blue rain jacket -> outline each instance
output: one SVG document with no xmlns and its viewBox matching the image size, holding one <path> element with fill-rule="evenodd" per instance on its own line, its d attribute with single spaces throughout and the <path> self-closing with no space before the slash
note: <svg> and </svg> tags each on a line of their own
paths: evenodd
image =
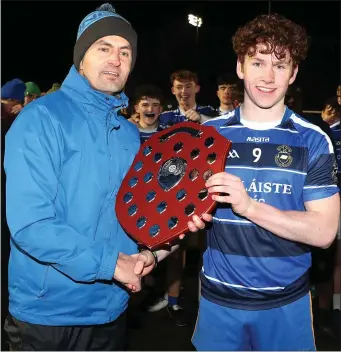
<svg viewBox="0 0 341 352">
<path fill-rule="evenodd" d="M 118 283 L 112 280 L 119 252 L 130 254 L 137 253 L 137 245 L 121 228 L 114 211 L 117 192 L 140 146 L 138 129 L 131 123 L 116 114 L 120 109 L 127 106 L 128 100 L 124 93 L 114 96 L 106 95 L 91 88 L 87 80 L 72 67 L 60 90 L 40 98 L 25 107 L 11 127 L 5 138 L 5 161 L 7 201 L 6 208 L 8 224 L 11 232 L 11 251 L 9 263 L 9 275 L 10 313 L 19 320 L 36 324 L 51 325 L 82 325 L 103 324 L 114 320 L 126 310 L 129 295 Z"/>
</svg>

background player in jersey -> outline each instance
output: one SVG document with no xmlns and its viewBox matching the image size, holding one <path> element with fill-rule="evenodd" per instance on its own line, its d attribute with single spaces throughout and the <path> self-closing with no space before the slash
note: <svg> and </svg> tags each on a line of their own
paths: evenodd
<svg viewBox="0 0 341 352">
<path fill-rule="evenodd" d="M 340 202 L 334 169 L 335 158 L 332 143 L 324 132 L 285 107 L 284 100 L 287 88 L 296 78 L 299 63 L 307 56 L 308 40 L 305 30 L 291 21 L 276 14 L 258 16 L 238 30 L 233 37 L 233 45 L 237 58 L 237 74 L 244 82 L 244 102 L 240 108 L 206 122 L 205 125 L 215 126 L 222 135 L 231 140 L 239 157 L 227 161 L 225 172 L 212 175 L 206 184 L 210 193 L 217 192 L 212 198 L 220 203 L 214 215 L 212 228 L 207 231 L 208 246 L 203 258 L 204 264 L 201 274 L 202 290 L 197 326 L 193 338 L 194 345 L 199 350 L 315 350 L 309 290 L 310 246 L 326 248 L 334 241 L 340 212 Z"/>
<path fill-rule="evenodd" d="M 154 133 L 163 130 L 159 125 L 159 117 L 162 110 L 163 94 L 161 90 L 157 87 L 152 85 L 144 85 L 136 88 L 134 103 L 135 117 L 138 117 L 135 122 L 140 132 L 140 136 L 141 144 L 151 137 Z"/>
<path fill-rule="evenodd" d="M 338 102 L 338 97 L 333 97 L 326 102 L 322 111 L 321 115 L 324 121 L 327 122 L 330 127 L 334 144 L 338 170 L 338 183 L 341 188 L 341 139 L 340 112 L 340 106 Z M 331 289 L 333 293 L 332 306 L 332 320 L 334 323 L 334 334 L 339 337 L 341 322 L 340 294 L 341 292 L 341 231 L 339 226 L 336 243 L 335 242 L 336 250 L 336 261 L 334 271 L 334 276 L 330 283 Z M 330 299 L 327 295 L 325 305 L 325 316 L 329 319 L 329 313 Z M 334 262 L 333 257 L 330 259 Z M 319 297 L 319 303 L 321 298 Z"/>
<path fill-rule="evenodd" d="M 215 115 L 213 107 L 207 106 L 201 106 L 196 103 L 196 95 L 200 90 L 200 88 L 197 75 L 193 72 L 186 70 L 182 70 L 172 73 L 170 80 L 172 85 L 171 90 L 179 104 L 176 110 L 161 112 L 159 126 L 162 129 L 172 126 L 177 123 L 187 121 L 191 121 L 200 123 L 210 118 Z M 187 316 L 179 303 L 179 298 L 181 290 L 181 283 L 185 261 L 185 242 L 183 242 L 180 249 L 172 254 L 167 260 L 167 289 L 165 295 L 155 300 L 148 308 L 148 312 L 154 312 L 167 307 L 167 311 L 174 322 L 177 326 L 183 326 L 187 325 Z M 202 232 L 199 236 L 203 236 Z"/>
<path fill-rule="evenodd" d="M 170 78 L 171 86 L 171 91 L 178 103 L 178 106 L 175 110 L 163 112 L 160 116 L 160 126 L 168 127 L 180 122 L 187 121 L 191 121 L 201 123 L 216 115 L 214 109 L 210 106 L 201 106 L 196 103 L 196 95 L 200 90 L 198 77 L 196 73 L 186 70 L 181 70 L 173 73 Z"/>
<path fill-rule="evenodd" d="M 233 92 L 237 87 L 237 83 L 236 85 L 237 78 L 233 78 L 228 76 L 229 75 L 223 75 L 218 77 L 217 82 L 217 91 L 216 93 L 220 103 L 219 107 L 216 110 L 217 115 L 222 115 L 227 113 L 231 111 L 235 108 L 232 97 Z"/>
</svg>

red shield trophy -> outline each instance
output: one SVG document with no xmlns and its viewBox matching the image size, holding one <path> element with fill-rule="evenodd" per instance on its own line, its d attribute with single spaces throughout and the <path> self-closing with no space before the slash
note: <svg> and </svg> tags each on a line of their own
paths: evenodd
<svg viewBox="0 0 341 352">
<path fill-rule="evenodd" d="M 194 214 L 201 217 L 203 213 L 211 213 L 217 203 L 213 201 L 205 186 L 206 180 L 213 174 L 224 171 L 227 156 L 231 146 L 231 142 L 219 134 L 214 127 L 202 125 L 191 122 L 183 122 L 155 134 L 142 145 L 122 183 L 117 195 L 116 206 L 116 213 L 122 228 L 138 242 L 152 250 L 170 244 L 182 234 L 188 232 L 188 222 Z"/>
</svg>

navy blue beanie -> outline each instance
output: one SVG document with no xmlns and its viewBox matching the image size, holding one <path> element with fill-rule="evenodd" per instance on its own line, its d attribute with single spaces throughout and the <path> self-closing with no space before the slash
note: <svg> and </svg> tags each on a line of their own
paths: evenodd
<svg viewBox="0 0 341 352">
<path fill-rule="evenodd" d="M 1 91 L 1 98 L 4 99 L 8 99 L 17 100 L 21 102 L 24 101 L 24 95 L 26 88 L 26 87 L 25 83 L 21 80 L 17 78 L 7 82 L 2 86 Z"/>
<path fill-rule="evenodd" d="M 115 35 L 125 38 L 130 44 L 132 48 L 132 69 L 135 63 L 137 52 L 137 34 L 129 22 L 114 11 L 116 10 L 109 4 L 107 3 L 100 6 L 96 11 L 92 12 L 83 19 L 79 27 L 77 35 L 77 40 L 74 47 L 73 62 L 78 71 L 80 63 L 89 47 L 99 39 L 106 36 Z"/>
</svg>

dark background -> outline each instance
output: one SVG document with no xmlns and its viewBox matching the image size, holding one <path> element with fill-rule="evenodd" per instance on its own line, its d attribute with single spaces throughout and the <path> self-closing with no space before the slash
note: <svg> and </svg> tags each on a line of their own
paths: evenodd
<svg viewBox="0 0 341 352">
<path fill-rule="evenodd" d="M 166 95 L 170 94 L 169 75 L 175 69 L 186 68 L 198 71 L 202 89 L 199 95 L 199 102 L 217 105 L 215 79 L 221 72 L 235 72 L 236 59 L 232 49 L 231 38 L 237 28 L 258 14 L 268 13 L 268 1 L 259 1 L 183 2 L 177 1 L 167 2 L 149 2 L 111 1 L 117 12 L 131 22 L 139 35 L 137 63 L 127 85 L 127 92 L 130 96 L 136 84 L 151 83 L 159 85 Z M 26 81 L 34 81 L 46 92 L 54 82 L 62 82 L 72 64 L 73 46 L 81 19 L 105 1 L 2 1 L 1 35 L 2 47 L 2 85 L 7 81 L 16 77 Z M 321 109 L 325 100 L 335 94 L 340 78 L 340 1 L 311 1 L 271 1 L 271 11 L 283 14 L 306 28 L 312 41 L 307 60 L 302 64 L 296 81 L 303 89 L 304 109 Z M 187 16 L 190 12 L 203 18 L 203 25 L 199 30 L 199 53 L 196 49 L 196 28 L 188 24 Z"/>
</svg>

